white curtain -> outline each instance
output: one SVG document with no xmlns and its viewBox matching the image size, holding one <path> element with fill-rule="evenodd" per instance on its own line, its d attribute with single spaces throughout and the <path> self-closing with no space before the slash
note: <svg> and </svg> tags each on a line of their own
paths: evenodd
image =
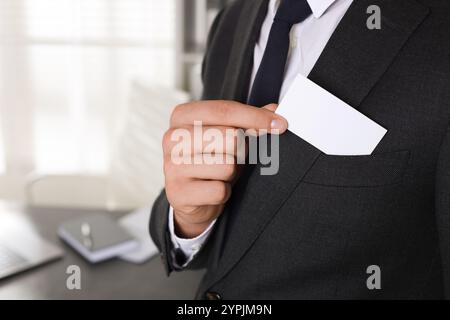
<svg viewBox="0 0 450 320">
<path fill-rule="evenodd" d="M 47 173 L 77 173 L 100 174 L 110 171 L 112 149 L 116 144 L 116 130 L 127 109 L 132 83 L 137 79 L 161 87 L 174 88 L 175 36 L 175 0 L 0 0 L 0 175 L 27 176 L 30 172 Z"/>
</svg>

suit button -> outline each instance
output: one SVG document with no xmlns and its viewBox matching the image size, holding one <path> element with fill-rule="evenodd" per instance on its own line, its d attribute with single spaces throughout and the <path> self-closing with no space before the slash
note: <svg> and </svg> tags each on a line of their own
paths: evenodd
<svg viewBox="0 0 450 320">
<path fill-rule="evenodd" d="M 209 300 L 222 300 L 222 298 L 220 294 L 215 292 L 207 292 L 206 295 L 206 299 Z"/>
</svg>

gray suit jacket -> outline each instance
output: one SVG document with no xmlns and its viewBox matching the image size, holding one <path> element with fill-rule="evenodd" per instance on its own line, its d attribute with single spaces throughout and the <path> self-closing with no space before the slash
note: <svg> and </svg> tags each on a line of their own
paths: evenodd
<svg viewBox="0 0 450 320">
<path fill-rule="evenodd" d="M 401 298 L 410 299 L 450 297 L 450 5 L 448 0 L 355 0 L 333 35 L 311 73 L 309 78 L 389 130 L 372 156 L 327 156 L 289 131 L 280 137 L 280 170 L 276 176 L 260 176 L 258 166 L 248 168 L 233 190 L 233 194 L 206 245 L 190 267 L 207 267 L 207 273 L 198 291 L 198 298 L 251 299 L 344 299 Z M 204 62 L 204 98 L 246 101 L 252 65 L 253 49 L 266 13 L 267 0 L 238 0 L 224 10 L 217 19 L 212 29 Z M 170 255 L 171 244 L 167 228 L 168 203 L 163 191 L 153 207 L 150 227 L 151 235 L 161 250 L 163 262 L 168 273 L 173 270 Z M 373 4 L 380 5 L 382 16 L 382 30 L 370 30 L 366 27 L 367 7 Z M 368 290 L 366 267 L 377 264 L 381 270 L 381 290 Z"/>
</svg>

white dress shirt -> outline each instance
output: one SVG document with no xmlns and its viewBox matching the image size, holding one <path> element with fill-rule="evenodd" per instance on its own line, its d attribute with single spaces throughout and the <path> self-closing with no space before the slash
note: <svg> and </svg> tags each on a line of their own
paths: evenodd
<svg viewBox="0 0 450 320">
<path fill-rule="evenodd" d="M 305 76 L 309 75 L 333 33 L 351 4 L 354 0 L 307 0 L 312 10 L 313 14 L 301 23 L 294 25 L 291 31 L 290 50 L 286 66 L 286 70 L 280 94 L 280 100 L 283 98 L 295 77 L 299 73 Z M 187 259 L 182 266 L 178 266 L 175 260 L 175 267 L 184 267 L 188 265 L 199 251 L 209 235 L 215 223 L 215 221 L 198 237 L 191 239 L 183 239 L 178 237 L 174 231 L 174 224 L 173 209 L 170 207 L 169 218 L 169 229 L 174 247 L 181 250 Z M 268 40 L 271 27 L 278 7 L 281 0 L 270 0 L 267 15 L 261 29 L 260 37 L 254 49 L 254 64 L 251 79 L 251 85 L 254 80 L 262 59 Z"/>
</svg>

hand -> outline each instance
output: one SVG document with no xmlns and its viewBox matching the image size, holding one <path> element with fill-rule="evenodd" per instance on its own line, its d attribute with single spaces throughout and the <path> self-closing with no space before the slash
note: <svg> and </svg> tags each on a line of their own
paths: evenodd
<svg viewBox="0 0 450 320">
<path fill-rule="evenodd" d="M 174 163 L 172 151 L 177 142 L 173 140 L 173 135 L 176 130 L 181 128 L 189 131 L 192 138 L 194 134 L 194 121 L 201 121 L 204 129 L 214 128 L 224 132 L 228 130 L 244 129 L 267 130 L 270 134 L 275 128 L 280 134 L 286 131 L 288 125 L 285 119 L 274 113 L 277 107 L 274 103 L 263 108 L 259 108 L 231 101 L 200 101 L 180 105 L 175 108 L 171 117 L 170 128 L 165 134 L 163 140 L 165 182 L 166 194 L 171 205 L 174 209 L 175 230 L 178 236 L 185 238 L 192 238 L 201 234 L 221 213 L 225 204 L 231 196 L 233 182 L 236 178 L 238 167 L 235 160 L 237 155 L 237 148 L 228 148 L 230 144 L 226 142 L 227 136 L 223 134 L 224 142 L 217 145 L 224 146 L 222 150 L 215 150 L 215 156 L 220 156 L 227 161 L 222 164 L 194 164 L 194 156 L 205 153 L 205 150 L 200 150 L 194 145 L 188 155 L 183 154 L 183 158 L 193 160 L 185 164 Z"/>
</svg>

